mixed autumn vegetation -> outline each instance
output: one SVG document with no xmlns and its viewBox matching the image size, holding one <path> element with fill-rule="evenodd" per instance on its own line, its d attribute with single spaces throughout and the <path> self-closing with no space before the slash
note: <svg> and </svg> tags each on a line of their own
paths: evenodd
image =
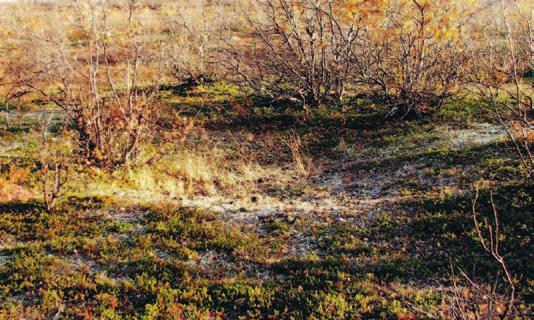
<svg viewBox="0 0 534 320">
<path fill-rule="evenodd" d="M 0 2 L 0 319 L 530 319 L 534 313 L 533 217 L 534 209 L 533 157 L 534 133 L 534 8 L 531 1 L 477 0 L 89 0 L 21 1 Z"/>
</svg>

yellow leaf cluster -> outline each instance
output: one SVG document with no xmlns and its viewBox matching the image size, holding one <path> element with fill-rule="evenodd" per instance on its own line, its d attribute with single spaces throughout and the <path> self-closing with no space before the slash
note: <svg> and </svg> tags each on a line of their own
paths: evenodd
<svg viewBox="0 0 534 320">
<path fill-rule="evenodd" d="M 387 8 L 390 7 L 392 0 L 343 0 L 336 3 L 336 11 L 347 23 L 362 23 L 368 25 L 378 25 L 386 15 Z"/>
</svg>

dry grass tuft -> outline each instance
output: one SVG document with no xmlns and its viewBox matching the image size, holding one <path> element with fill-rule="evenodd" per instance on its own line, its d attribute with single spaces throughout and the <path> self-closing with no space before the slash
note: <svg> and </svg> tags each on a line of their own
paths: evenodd
<svg viewBox="0 0 534 320">
<path fill-rule="evenodd" d="M 99 196 L 113 195 L 120 198 L 121 196 L 142 202 L 163 199 L 169 199 L 192 198 L 196 196 L 229 198 L 234 199 L 257 193 L 259 188 L 267 181 L 281 185 L 296 174 L 287 174 L 288 170 L 284 170 L 278 166 L 269 166 L 260 164 L 256 159 L 256 155 L 250 152 L 236 152 L 223 146 L 209 146 L 207 142 L 203 149 L 181 146 L 167 153 L 164 157 L 150 164 L 128 169 L 120 169 L 112 173 L 94 170 L 87 185 L 77 188 L 84 191 L 84 195 Z M 301 149 L 295 149 L 295 165 L 302 174 L 310 171 L 308 161 Z"/>
<path fill-rule="evenodd" d="M 307 145 L 303 142 L 299 135 L 292 131 L 288 139 L 285 143 L 289 148 L 291 152 L 295 171 L 301 176 L 309 176 L 313 173 L 314 169 L 314 165 L 313 160 L 309 153 Z"/>
</svg>

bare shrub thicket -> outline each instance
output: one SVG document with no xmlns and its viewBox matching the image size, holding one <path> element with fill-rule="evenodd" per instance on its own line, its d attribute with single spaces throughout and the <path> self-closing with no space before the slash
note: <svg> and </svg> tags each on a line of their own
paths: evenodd
<svg viewBox="0 0 534 320">
<path fill-rule="evenodd" d="M 27 64 L 27 53 L 24 48 L 20 45 L 19 39 L 15 35 L 21 32 L 21 28 L 17 28 L 17 15 L 15 9 L 7 7 L 5 13 L 0 13 L 0 37 L 2 41 L 0 44 L 0 109 L 5 112 L 5 129 L 11 128 L 11 119 L 10 114 L 13 110 L 13 106 L 19 104 L 20 100 L 26 96 L 31 90 L 24 84 L 31 81 L 31 75 L 28 71 Z"/>
<path fill-rule="evenodd" d="M 105 1 L 90 0 L 71 4 L 67 17 L 69 34 L 52 38 L 46 36 L 30 40 L 39 43 L 43 56 L 35 71 L 48 85 L 53 84 L 53 89 L 31 85 L 38 92 L 65 111 L 71 127 L 77 132 L 81 152 L 87 162 L 103 167 L 109 167 L 133 162 L 139 157 L 141 144 L 151 138 L 159 112 L 157 96 L 160 82 L 163 76 L 160 43 L 147 36 L 145 22 L 136 1 L 126 1 L 110 6 Z"/>
<path fill-rule="evenodd" d="M 257 19 L 249 19 L 254 41 L 243 50 L 237 50 L 239 44 L 233 44 L 231 67 L 240 77 L 243 83 L 247 85 L 261 95 L 269 97 L 274 100 L 288 100 L 296 102 L 305 107 L 316 106 L 329 101 L 341 100 L 345 94 L 354 65 L 351 61 L 352 51 L 362 27 L 355 22 L 344 23 L 339 15 L 340 8 L 330 1 L 301 0 L 297 1 L 283 0 L 261 0 L 258 5 L 261 13 Z"/>
<path fill-rule="evenodd" d="M 362 2 L 347 0 L 342 1 L 282 0 L 260 0 L 260 18 L 248 20 L 253 32 L 254 43 L 248 46 L 233 45 L 232 68 L 250 88 L 273 99 L 287 99 L 299 102 L 303 106 L 316 106 L 324 103 L 342 99 L 350 88 L 353 93 L 365 93 L 378 99 L 379 103 L 389 109 L 391 115 L 402 117 L 429 113 L 440 107 L 454 92 L 459 81 L 460 69 L 469 57 L 464 54 L 465 44 L 461 35 L 468 12 L 461 2 L 449 1 L 384 1 Z"/>
<path fill-rule="evenodd" d="M 360 68 L 360 75 L 362 82 L 366 82 L 379 103 L 387 108 L 390 115 L 403 118 L 418 116 L 433 112 L 455 93 L 460 80 L 460 71 L 467 59 L 465 52 L 465 42 L 461 36 L 468 11 L 460 2 L 450 1 L 435 1 L 412 0 L 408 1 L 395 1 L 395 6 L 387 9 L 382 23 L 366 34 L 369 48 L 367 52 L 371 58 L 367 60 L 367 68 Z"/>
<path fill-rule="evenodd" d="M 165 10 L 161 12 L 165 26 L 164 32 L 167 36 L 166 55 L 167 65 L 172 76 L 179 81 L 189 81 L 193 83 L 201 83 L 207 80 L 212 80 L 220 71 L 218 58 L 221 46 L 229 31 L 239 27 L 240 20 L 237 14 L 236 1 L 217 1 L 195 0 L 196 1 L 172 2 L 168 3 Z"/>
<path fill-rule="evenodd" d="M 49 133 L 52 117 L 53 116 L 45 114 L 40 118 L 39 143 L 40 147 L 39 160 L 39 177 L 40 187 L 46 209 L 48 212 L 52 212 L 56 209 L 57 201 L 65 195 L 66 190 L 65 186 L 69 179 L 72 162 L 70 155 L 71 151 L 70 145 L 64 141 L 58 141 L 52 138 Z"/>
<path fill-rule="evenodd" d="M 8 63 L 4 71 L 4 76 L 0 76 L 0 87 L 4 88 L 2 103 L 4 107 L 5 115 L 5 125 L 6 129 L 10 129 L 10 120 L 11 104 L 19 100 L 23 97 L 31 92 L 25 83 L 29 83 L 31 79 L 22 66 L 15 63 Z"/>
<path fill-rule="evenodd" d="M 532 80 L 527 79 L 527 74 L 533 70 L 534 44 L 534 25 L 531 6 L 527 5 L 528 1 L 509 2 L 501 1 L 492 13 L 492 23 L 481 28 L 479 33 L 472 39 L 473 47 L 472 52 L 473 69 L 469 74 L 470 79 L 481 104 L 488 109 L 492 110 L 506 131 L 511 141 L 515 151 L 521 161 L 526 177 L 531 177 L 534 165 L 532 146 L 534 142 L 534 111 L 533 107 L 534 87 Z"/>
</svg>

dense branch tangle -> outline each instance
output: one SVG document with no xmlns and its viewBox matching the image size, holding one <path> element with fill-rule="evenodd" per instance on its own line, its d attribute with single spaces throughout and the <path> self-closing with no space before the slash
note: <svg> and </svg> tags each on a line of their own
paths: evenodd
<svg viewBox="0 0 534 320">
<path fill-rule="evenodd" d="M 425 0 L 260 0 L 263 16 L 256 20 L 249 19 L 257 42 L 242 56 L 234 53 L 236 58 L 232 66 L 247 84 L 261 94 L 277 99 L 284 98 L 299 102 L 305 106 L 314 106 L 342 99 L 347 92 L 354 93 L 368 91 L 396 115 L 403 116 L 428 112 L 440 107 L 444 100 L 450 97 L 459 77 L 459 70 L 465 61 L 465 57 L 459 36 L 463 21 L 462 7 L 458 2 L 443 0 L 433 2 Z"/>
<path fill-rule="evenodd" d="M 369 37 L 369 46 L 373 48 L 371 52 L 376 56 L 375 62 L 371 67 L 370 75 L 367 80 L 374 92 L 383 96 L 381 102 L 389 107 L 390 113 L 401 117 L 414 116 L 431 112 L 440 107 L 445 100 L 453 95 L 455 87 L 459 83 L 460 71 L 466 61 L 465 44 L 462 40 L 461 34 L 465 18 L 470 11 L 464 10 L 467 6 L 468 0 L 464 3 L 445 0 L 434 1 L 422 0 L 397 0 L 392 8 L 387 11 L 383 24 Z"/>
<path fill-rule="evenodd" d="M 274 100 L 286 99 L 299 103 L 305 107 L 316 106 L 329 101 L 342 99 L 352 70 L 351 55 L 361 27 L 355 23 L 342 24 L 336 12 L 337 8 L 333 1 L 298 0 L 262 0 L 260 3 L 264 16 L 259 20 L 248 19 L 253 29 L 253 35 L 257 42 L 244 53 L 245 57 L 235 57 L 233 67 L 247 84 L 261 94 L 269 96 Z"/>
<path fill-rule="evenodd" d="M 477 38 L 472 40 L 474 45 L 470 51 L 472 64 L 472 69 L 469 73 L 469 79 L 479 97 L 478 101 L 486 108 L 495 112 L 497 118 L 503 126 L 520 161 L 526 178 L 530 178 L 534 169 L 534 158 L 531 145 L 534 141 L 534 110 L 533 99 L 534 90 L 526 75 L 532 71 L 532 50 L 530 45 L 533 41 L 532 24 L 532 11 L 523 9 L 522 5 L 528 8 L 526 2 L 507 3 L 502 0 L 497 7 L 494 15 L 495 23 L 489 27 L 484 28 Z"/>
<path fill-rule="evenodd" d="M 158 116 L 157 95 L 162 72 L 157 60 L 156 45 L 143 41 L 142 22 L 135 18 L 136 2 L 128 1 L 124 6 L 124 21 L 111 25 L 106 14 L 106 5 L 93 0 L 78 6 L 81 24 L 78 28 L 82 34 L 83 50 L 79 50 L 70 43 L 53 43 L 50 49 L 50 62 L 46 69 L 41 69 L 41 73 L 58 85 L 56 90 L 51 93 L 46 90 L 37 89 L 65 111 L 72 127 L 79 134 L 80 150 L 88 162 L 103 167 L 108 167 L 123 164 L 129 164 L 137 158 L 141 143 L 148 138 Z"/>
</svg>

